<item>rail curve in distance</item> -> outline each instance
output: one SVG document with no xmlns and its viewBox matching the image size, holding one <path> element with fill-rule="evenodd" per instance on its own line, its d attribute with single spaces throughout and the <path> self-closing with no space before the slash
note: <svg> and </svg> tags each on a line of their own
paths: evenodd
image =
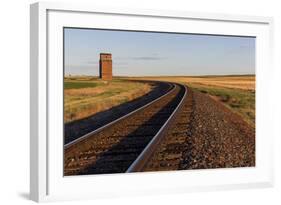
<svg viewBox="0 0 281 205">
<path fill-rule="evenodd" d="M 187 87 L 183 85 L 175 83 L 171 83 L 172 88 L 165 94 L 142 107 L 112 122 L 69 143 L 64 146 L 64 176 L 75 175 L 95 174 L 118 173 L 141 171 L 150 159 L 156 147 L 160 145 L 162 140 L 165 136 L 182 107 L 184 100 L 187 95 Z"/>
</svg>

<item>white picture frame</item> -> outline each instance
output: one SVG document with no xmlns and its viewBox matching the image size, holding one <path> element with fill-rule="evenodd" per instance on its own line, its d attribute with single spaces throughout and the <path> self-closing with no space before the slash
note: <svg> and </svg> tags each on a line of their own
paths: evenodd
<svg viewBox="0 0 281 205">
<path fill-rule="evenodd" d="M 273 31 L 273 19 L 269 17 L 248 16 L 174 11 L 141 10 L 135 9 L 109 8 L 99 8 L 94 5 L 88 4 L 53 3 L 40 2 L 31 5 L 30 20 L 30 80 L 30 111 L 31 120 L 30 149 L 30 198 L 35 201 L 71 200 L 76 199 L 136 195 L 140 194 L 184 192 L 259 187 L 268 187 L 273 186 L 273 134 L 271 128 L 272 113 L 266 111 L 263 107 L 270 106 L 270 101 L 272 96 L 268 90 L 272 90 L 271 86 Z M 143 173 L 85 176 L 63 177 L 62 153 L 63 149 L 62 114 L 62 74 L 63 70 L 62 57 L 62 27 L 76 27 L 133 30 L 160 31 L 227 35 L 257 36 L 256 57 L 256 111 L 257 115 L 256 122 L 256 167 L 252 168 L 218 169 L 152 173 Z"/>
</svg>

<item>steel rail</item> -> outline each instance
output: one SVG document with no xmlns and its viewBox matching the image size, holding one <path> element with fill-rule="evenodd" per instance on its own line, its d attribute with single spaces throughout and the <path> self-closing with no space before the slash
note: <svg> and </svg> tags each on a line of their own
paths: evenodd
<svg viewBox="0 0 281 205">
<path fill-rule="evenodd" d="M 66 149 L 78 143 L 83 140 L 84 140 L 93 135 L 97 133 L 102 131 L 103 130 L 120 121 L 134 114 L 135 113 L 140 111 L 154 103 L 160 100 L 164 97 L 171 93 L 176 88 L 175 84 L 169 83 L 168 84 L 170 85 L 170 89 L 168 92 L 161 96 L 148 103 L 137 109 L 109 123 L 101 127 L 86 134 L 64 145 L 64 149 Z"/>
<path fill-rule="evenodd" d="M 164 124 L 153 138 L 137 158 L 130 166 L 125 173 L 138 172 L 142 171 L 155 151 L 157 146 L 159 145 L 164 138 L 166 133 L 176 117 L 177 113 L 179 113 L 184 104 L 183 102 L 187 95 L 187 87 L 184 85 L 180 85 L 184 87 L 185 91 L 184 95 L 179 103 L 176 108 Z"/>
</svg>

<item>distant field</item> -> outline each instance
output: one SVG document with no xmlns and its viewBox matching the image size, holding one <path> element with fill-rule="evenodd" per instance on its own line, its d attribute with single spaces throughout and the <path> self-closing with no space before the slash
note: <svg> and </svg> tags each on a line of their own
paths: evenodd
<svg viewBox="0 0 281 205">
<path fill-rule="evenodd" d="M 175 77 L 171 76 L 165 77 L 130 77 L 116 78 L 111 81 L 103 81 L 94 77 L 67 77 L 64 81 L 65 94 L 64 117 L 65 122 L 69 122 L 87 117 L 101 111 L 106 110 L 115 106 L 134 99 L 147 93 L 152 89 L 151 85 L 143 83 L 128 81 L 134 79 L 167 81 L 174 82 L 184 83 L 196 90 L 209 95 L 215 99 L 218 100 L 235 112 L 241 115 L 251 126 L 255 127 L 255 76 L 247 75 L 245 76 L 217 76 Z"/>
<path fill-rule="evenodd" d="M 103 81 L 97 78 L 91 77 L 66 77 L 64 80 L 64 119 L 65 123 L 84 118 L 94 114 L 98 112 L 106 110 L 118 105 L 129 101 L 144 95 L 149 92 L 152 88 L 151 84 L 146 83 L 134 82 L 128 81 L 124 79 L 115 79 L 111 81 Z"/>
<path fill-rule="evenodd" d="M 171 76 L 165 77 L 141 77 L 141 79 L 151 79 L 169 81 L 175 81 L 183 83 L 194 83 L 203 85 L 220 87 L 227 88 L 234 88 L 253 91 L 255 90 L 255 76 L 253 75 L 243 75 L 239 76 L 204 76 L 186 77 L 182 76 L 176 77 Z"/>
<path fill-rule="evenodd" d="M 251 75 L 246 75 L 244 76 L 218 76 L 186 77 L 171 77 L 173 76 L 165 77 L 150 77 L 132 78 L 135 79 L 143 79 L 167 81 L 183 83 L 196 90 L 209 95 L 218 100 L 224 104 L 233 111 L 237 113 L 243 117 L 251 126 L 255 127 L 255 76 Z"/>
</svg>

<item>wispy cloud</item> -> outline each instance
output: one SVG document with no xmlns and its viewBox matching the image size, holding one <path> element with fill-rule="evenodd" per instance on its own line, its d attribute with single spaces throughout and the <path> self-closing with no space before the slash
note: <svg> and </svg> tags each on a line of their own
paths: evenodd
<svg viewBox="0 0 281 205">
<path fill-rule="evenodd" d="M 153 54 L 146 56 L 130 56 L 126 57 L 122 56 L 117 56 L 112 59 L 115 60 L 113 59 L 125 61 L 128 60 L 139 60 L 150 61 L 154 61 L 166 59 L 166 57 L 162 57 L 158 56 L 158 54 L 157 53 L 153 53 Z"/>
<path fill-rule="evenodd" d="M 152 56 L 143 56 L 139 57 L 132 57 L 129 59 L 136 60 L 149 60 L 147 61 L 159 60 L 166 59 L 164 57 Z"/>
<path fill-rule="evenodd" d="M 116 61 L 118 62 L 113 61 L 114 64 L 117 65 L 123 66 L 124 65 L 128 65 L 128 63 L 126 62 L 120 62 Z"/>
<path fill-rule="evenodd" d="M 95 61 L 87 60 L 89 61 L 85 61 L 79 64 L 75 65 L 68 65 L 66 66 L 73 67 L 77 67 L 82 66 L 86 67 L 91 66 L 97 66 L 99 65 L 99 61 Z M 116 65 L 121 66 L 128 65 L 128 62 L 122 61 L 116 60 L 118 61 L 114 61 L 114 58 L 113 60 L 113 64 Z"/>
</svg>

